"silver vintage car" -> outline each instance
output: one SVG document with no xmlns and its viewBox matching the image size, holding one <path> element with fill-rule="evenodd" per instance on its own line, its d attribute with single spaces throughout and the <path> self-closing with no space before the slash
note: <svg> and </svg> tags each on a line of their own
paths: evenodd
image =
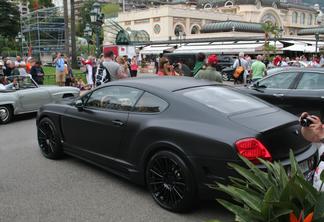
<svg viewBox="0 0 324 222">
<path fill-rule="evenodd" d="M 10 89 L 0 90 L 0 123 L 5 124 L 11 121 L 14 115 L 33 112 L 37 112 L 40 107 L 45 104 L 59 101 L 65 98 L 70 97 L 75 97 L 79 96 L 80 92 L 79 88 L 71 87 L 47 86 L 40 86 L 29 76 L 16 76 L 8 78 L 9 82 L 15 80 L 15 85 Z"/>
</svg>

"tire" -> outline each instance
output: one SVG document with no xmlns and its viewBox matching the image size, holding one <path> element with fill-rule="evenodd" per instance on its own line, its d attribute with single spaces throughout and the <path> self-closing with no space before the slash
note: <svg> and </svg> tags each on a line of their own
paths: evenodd
<svg viewBox="0 0 324 222">
<path fill-rule="evenodd" d="M 196 186 L 193 175 L 188 166 L 178 155 L 172 152 L 168 151 L 160 151 L 151 157 L 147 164 L 146 171 L 146 183 L 149 190 L 153 198 L 161 207 L 170 211 L 177 212 L 186 212 L 192 209 L 197 199 L 196 196 Z"/>
<path fill-rule="evenodd" d="M 62 157 L 63 156 L 63 152 L 62 145 L 60 141 L 60 138 L 57 131 L 54 123 L 48 118 L 42 118 L 38 125 L 37 134 L 38 142 L 41 152 L 43 156 L 49 159 L 58 159 Z"/>
<path fill-rule="evenodd" d="M 6 124 L 8 123 L 12 120 L 13 116 L 13 110 L 11 106 L 9 105 L 0 105 L 0 123 L 2 124 Z"/>
</svg>

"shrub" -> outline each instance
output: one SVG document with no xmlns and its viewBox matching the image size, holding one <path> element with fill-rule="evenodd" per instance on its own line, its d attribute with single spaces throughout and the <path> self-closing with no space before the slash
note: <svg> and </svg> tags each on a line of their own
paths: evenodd
<svg viewBox="0 0 324 222">
<path fill-rule="evenodd" d="M 291 167 L 289 175 L 281 163 L 276 162 L 272 163 L 259 159 L 265 166 L 267 170 L 265 173 L 247 159 L 240 157 L 248 167 L 248 169 L 234 163 L 228 164 L 243 178 L 230 178 L 232 184 L 227 186 L 218 183 L 217 189 L 224 192 L 233 198 L 234 203 L 218 198 L 218 202 L 237 216 L 235 221 L 244 222 L 323 222 L 324 220 L 324 193 L 318 192 L 310 183 L 305 180 L 303 175 L 295 158 L 291 150 L 290 155 Z M 324 174 L 322 171 L 321 179 L 324 183 Z"/>
</svg>

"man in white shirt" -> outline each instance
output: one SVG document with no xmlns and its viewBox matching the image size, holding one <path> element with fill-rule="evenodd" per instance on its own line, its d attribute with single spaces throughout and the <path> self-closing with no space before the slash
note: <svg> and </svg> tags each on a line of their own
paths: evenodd
<svg viewBox="0 0 324 222">
<path fill-rule="evenodd" d="M 239 53 L 239 58 L 235 60 L 234 65 L 233 63 L 233 67 L 235 70 L 238 66 L 242 66 L 244 68 L 243 79 L 245 85 L 246 83 L 246 81 L 248 74 L 249 76 L 248 72 L 249 66 L 248 61 L 246 61 L 244 57 L 244 53 L 242 52 Z"/>
<path fill-rule="evenodd" d="M 17 56 L 16 59 L 15 63 L 15 67 L 17 67 L 19 69 L 20 75 L 24 76 L 27 75 L 26 68 L 26 63 L 22 60 L 20 56 Z"/>
</svg>

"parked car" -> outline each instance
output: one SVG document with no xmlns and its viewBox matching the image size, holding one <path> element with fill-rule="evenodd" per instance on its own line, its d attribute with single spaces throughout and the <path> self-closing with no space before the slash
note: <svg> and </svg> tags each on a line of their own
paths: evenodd
<svg viewBox="0 0 324 222">
<path fill-rule="evenodd" d="M 198 198 L 213 198 L 215 190 L 210 188 L 216 181 L 224 183 L 236 173 L 226 165 L 230 162 L 242 163 L 238 155 L 243 155 L 263 169 L 257 157 L 270 161 L 279 160 L 289 168 L 289 150 L 293 150 L 306 175 L 314 171 L 318 148 L 303 139 L 299 132 L 299 122 L 295 116 L 261 100 L 244 94 L 232 87 L 187 77 L 154 77 L 111 82 L 88 93 L 72 102 L 65 101 L 59 104 L 49 104 L 40 108 L 37 118 L 37 134 L 41 153 L 48 159 L 58 159 L 65 153 L 89 162 L 136 183 L 147 186 L 154 200 L 163 208 L 173 211 L 184 211 L 190 209 Z"/>
<path fill-rule="evenodd" d="M 197 60 L 196 59 L 197 53 L 167 53 L 163 55 L 166 56 L 169 60 L 171 64 L 176 63 L 178 63 L 181 59 L 192 71 Z M 238 56 L 224 55 L 217 55 L 218 58 L 217 71 L 221 71 L 225 68 L 230 67 L 234 64 L 234 62 L 237 57 Z"/>
<path fill-rule="evenodd" d="M 14 89 L 4 90 L 0 90 L 0 123 L 5 124 L 10 122 L 14 116 L 19 114 L 33 112 L 37 112 L 40 107 L 45 104 L 59 101 L 67 97 L 78 97 L 80 92 L 78 88 L 72 87 L 45 86 L 40 86 L 29 76 L 13 76 L 9 78 L 9 81 L 17 78 L 17 84 Z"/>
<path fill-rule="evenodd" d="M 309 66 L 308 62 L 302 61 L 298 61 L 298 62 L 294 60 L 293 60 L 286 63 L 290 66 L 296 67 L 300 67 L 304 68 Z"/>
<path fill-rule="evenodd" d="M 283 109 L 296 115 L 299 115 L 303 112 L 307 111 L 312 114 L 324 116 L 324 68 L 310 68 L 288 67 L 278 68 L 269 70 L 269 75 L 253 84 L 247 87 L 241 87 L 240 89 L 247 93 L 258 97 Z"/>
</svg>

